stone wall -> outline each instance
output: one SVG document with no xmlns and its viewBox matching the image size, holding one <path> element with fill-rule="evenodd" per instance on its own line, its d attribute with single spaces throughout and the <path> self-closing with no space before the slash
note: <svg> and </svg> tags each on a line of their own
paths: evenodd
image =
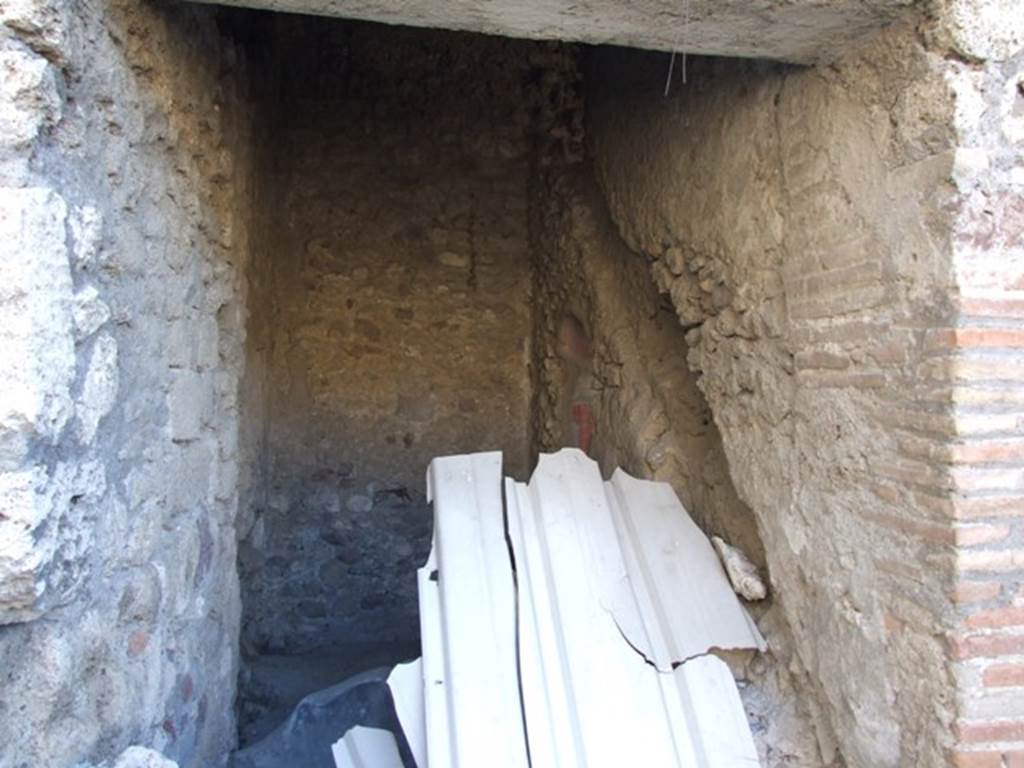
<svg viewBox="0 0 1024 768">
<path fill-rule="evenodd" d="M 968 631 L 985 637 L 961 639 L 959 655 L 979 658 L 1020 651 L 1010 640 L 1000 645 L 986 634 L 1019 624 L 1008 585 L 988 575 L 969 575 L 985 586 L 954 586 L 957 569 L 1011 574 L 1019 568 L 998 501 L 971 508 L 994 526 L 963 525 L 952 514 L 961 495 L 1012 498 L 1020 475 L 1004 465 L 1010 454 L 975 453 L 970 460 L 998 465 L 962 473 L 948 452 L 966 425 L 962 411 L 1013 412 L 993 362 L 972 364 L 980 383 L 970 393 L 1001 388 L 987 403 L 967 405 L 952 381 L 964 376 L 963 359 L 986 356 L 958 348 L 969 344 L 955 295 L 969 273 L 1005 288 L 1015 267 L 1006 250 L 1020 227 L 1011 188 L 1015 63 L 956 63 L 933 20 L 895 26 L 832 67 L 806 70 L 756 63 L 690 60 L 687 82 L 663 96 L 667 57 L 611 50 L 597 54 L 588 73 L 588 135 L 613 218 L 630 246 L 654 259 L 652 274 L 687 329 L 688 356 L 722 435 L 735 488 L 757 517 L 775 594 L 792 635 L 791 665 L 814 708 L 823 762 L 841 757 L 851 766 L 1000 765 L 1000 742 L 1020 738 L 1003 705 L 1020 692 L 980 691 L 977 680 L 992 665 L 990 680 L 1014 684 L 992 660 L 973 660 L 952 668 L 949 639 L 962 636 L 963 620 L 952 607 L 953 594 L 980 600 Z M 982 158 L 958 149 L 965 115 L 982 114 L 983 139 L 997 173 L 979 172 L 978 195 L 954 195 L 965 165 Z M 961 221 L 988 221 L 990 236 L 955 235 L 949 212 L 956 200 L 972 200 L 962 211 L 995 210 L 994 217 L 964 216 Z M 1013 305 L 1004 301 L 976 308 L 983 326 Z M 984 751 L 980 763 L 955 752 L 958 736 Z M 985 263 L 967 256 L 967 241 L 989 254 Z M 962 68 L 973 81 L 957 94 L 955 73 Z M 1012 346 L 1007 336 L 986 336 L 985 346 Z M 973 721 L 953 730 L 958 712 Z M 992 429 L 986 414 L 972 428 Z M 936 336 L 932 328 L 958 328 Z"/>
<path fill-rule="evenodd" d="M 765 553 L 753 512 L 738 498 L 712 414 L 686 361 L 686 332 L 667 297 L 661 295 L 650 275 L 650 262 L 627 247 L 615 229 L 588 163 L 567 167 L 556 165 L 544 172 L 531 206 L 535 257 L 535 405 L 532 413 L 541 451 L 575 443 L 596 458 L 607 476 L 618 465 L 635 475 L 669 482 L 701 529 L 741 548 L 764 571 Z M 808 708 L 787 669 L 790 639 L 781 610 L 771 596 L 748 607 L 772 647 L 767 654 L 723 653 L 737 678 L 763 768 L 818 768 L 822 765 Z"/>
<path fill-rule="evenodd" d="M 618 466 L 637 476 L 669 482 L 702 528 L 737 545 L 763 566 L 764 554 L 753 515 L 736 495 L 716 427 L 693 374 L 687 366 L 685 334 L 670 304 L 663 300 L 650 276 L 647 261 L 628 249 L 615 230 L 587 164 L 546 172 L 532 203 L 536 265 L 535 284 L 535 368 L 538 373 L 534 418 L 539 450 L 551 451 L 572 443 L 589 451 L 607 475 Z"/>
<path fill-rule="evenodd" d="M 0 668 L 4 669 L 0 707 L 0 764 L 7 766 L 69 765 L 112 757 L 133 741 L 152 745 L 188 766 L 217 765 L 234 743 L 234 689 L 240 604 L 235 569 L 237 386 L 244 329 L 244 298 L 239 278 L 245 261 L 250 185 L 246 123 L 240 118 L 245 70 L 235 48 L 219 34 L 213 10 L 114 0 L 98 3 L 25 0 L 0 6 L 0 228 L 0 341 L 4 354 L 0 382 Z"/>
<path fill-rule="evenodd" d="M 773 651 L 794 676 L 815 723 L 820 762 L 864 766 L 942 765 L 1001 768 L 1024 758 L 1022 439 L 1024 19 L 1012 1 L 937 0 L 830 66 L 802 69 L 757 62 L 693 59 L 665 98 L 666 54 L 594 50 L 587 75 L 588 140 L 601 194 L 581 166 L 580 85 L 572 54 L 561 46 L 295 18 L 250 17 L 174 2 L 21 0 L 0 5 L 0 662 L 0 764 L 18 767 L 107 761 L 134 742 L 149 745 L 188 766 L 219 765 L 233 744 L 240 609 L 235 543 L 240 540 L 249 652 L 295 652 L 350 641 L 416 640 L 414 570 L 425 556 L 431 525 L 421 482 L 428 459 L 441 453 L 504 448 L 509 472 L 524 477 L 529 447 L 583 441 L 604 462 L 670 481 L 703 525 L 763 559 L 772 579 Z"/>
<path fill-rule="evenodd" d="M 531 45 L 495 38 L 380 27 L 320 19 L 282 17 L 272 24 L 272 44 L 281 56 L 271 67 L 284 73 L 277 86 L 274 154 L 261 185 L 277 196 L 269 206 L 274 223 L 257 268 L 266 271 L 265 302 L 251 307 L 253 329 L 272 318 L 266 341 L 266 498 L 243 545 L 245 649 L 256 654 L 339 650 L 357 642 L 399 643 L 415 654 L 418 638 L 415 573 L 428 554 L 433 520 L 423 487 L 427 464 L 436 455 L 495 449 L 504 450 L 506 470 L 522 478 L 526 469 L 530 287 L 526 217 L 530 108 Z M 258 347 L 265 332 L 256 330 L 250 339 Z"/>
</svg>

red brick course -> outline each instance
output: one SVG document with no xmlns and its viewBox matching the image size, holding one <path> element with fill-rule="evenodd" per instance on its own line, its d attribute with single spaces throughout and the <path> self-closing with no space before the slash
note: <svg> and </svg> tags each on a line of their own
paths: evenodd
<svg viewBox="0 0 1024 768">
<path fill-rule="evenodd" d="M 983 722 L 962 722 L 958 724 L 957 731 L 961 741 L 968 743 L 1024 741 L 1024 720 L 996 720 Z"/>
<path fill-rule="evenodd" d="M 1024 663 L 1003 663 L 1001 664 L 993 664 L 985 669 L 982 676 L 983 684 L 988 687 L 1024 687 Z"/>
<path fill-rule="evenodd" d="M 954 602 L 962 604 L 986 601 L 994 599 L 999 596 L 1002 590 L 1002 584 L 998 582 L 982 581 L 961 581 L 954 587 L 953 597 Z"/>
<path fill-rule="evenodd" d="M 993 658 L 1006 655 L 1024 655 L 1024 634 L 977 634 L 965 635 L 954 638 L 951 643 L 954 657 L 961 660 L 975 658 Z"/>
<path fill-rule="evenodd" d="M 970 615 L 965 622 L 967 627 L 973 629 L 994 629 L 1024 626 L 1024 609 L 1012 606 L 1003 607 L 984 611 Z"/>
<path fill-rule="evenodd" d="M 999 750 L 992 751 L 985 750 L 983 751 L 959 751 L 954 753 L 952 757 L 952 763 L 955 768 L 1024 768 L 1024 750 L 1003 751 Z"/>
</svg>

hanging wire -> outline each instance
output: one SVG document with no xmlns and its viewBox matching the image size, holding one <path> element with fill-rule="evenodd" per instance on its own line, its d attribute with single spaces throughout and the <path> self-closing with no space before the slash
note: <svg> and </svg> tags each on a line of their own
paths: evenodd
<svg viewBox="0 0 1024 768">
<path fill-rule="evenodd" d="M 664 91 L 664 96 L 668 96 L 670 89 L 673 75 L 675 59 L 682 43 L 681 58 L 681 79 L 684 86 L 687 81 L 686 63 L 687 57 L 687 49 L 689 41 L 688 29 L 689 25 L 689 0 L 682 0 L 682 14 L 683 20 L 681 33 L 677 31 L 677 34 L 670 58 L 669 66 Z"/>
</svg>

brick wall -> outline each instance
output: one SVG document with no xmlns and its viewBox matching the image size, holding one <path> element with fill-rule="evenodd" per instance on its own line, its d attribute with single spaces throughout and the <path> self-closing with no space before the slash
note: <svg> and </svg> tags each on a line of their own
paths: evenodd
<svg viewBox="0 0 1024 768">
<path fill-rule="evenodd" d="M 995 36 L 973 41 L 955 37 L 958 48 L 974 54 L 974 62 L 951 65 L 949 80 L 959 104 L 953 214 L 957 315 L 951 327 L 930 332 L 930 344 L 948 384 L 954 408 L 953 438 L 934 458 L 948 467 L 951 493 L 949 507 L 956 545 L 955 624 L 950 643 L 959 692 L 954 764 L 966 768 L 1015 768 L 1024 765 L 1024 459 L 1024 53 L 1024 35 L 1005 50 L 990 49 Z"/>
<path fill-rule="evenodd" d="M 758 520 L 776 602 L 786 617 L 772 647 L 794 673 L 815 723 L 821 762 L 874 767 L 942 764 L 952 746 L 956 702 L 944 635 L 955 626 L 951 605 L 955 543 L 948 505 L 954 471 L 935 458 L 957 430 L 949 388 L 928 330 L 954 323 L 952 260 L 945 209 L 953 146 L 952 107 L 940 57 L 922 47 L 912 26 L 895 26 L 834 67 L 806 70 L 738 62 L 693 60 L 687 84 L 666 100 L 655 75 L 666 63 L 654 55 L 608 53 L 598 56 L 589 75 L 589 137 L 614 220 L 630 245 L 653 259 L 653 278 L 670 300 L 687 331 L 688 359 L 721 433 L 733 483 Z"/>
<path fill-rule="evenodd" d="M 1024 745 L 1024 597 L 1018 584 L 1024 565 L 1024 467 L 1024 282 L 1022 167 L 1024 18 L 1005 5 L 954 0 L 935 4 L 933 16 L 891 28 L 831 68 L 797 71 L 765 66 L 693 61 L 690 81 L 672 101 L 655 92 L 656 57 L 601 55 L 589 82 L 601 82 L 588 130 L 613 216 L 630 245 L 654 258 L 654 277 L 688 328 L 689 356 L 721 431 L 736 487 L 758 516 L 776 597 L 785 606 L 798 669 L 818 711 L 820 749 L 826 763 L 839 752 L 848 765 L 1017 765 Z"/>
</svg>

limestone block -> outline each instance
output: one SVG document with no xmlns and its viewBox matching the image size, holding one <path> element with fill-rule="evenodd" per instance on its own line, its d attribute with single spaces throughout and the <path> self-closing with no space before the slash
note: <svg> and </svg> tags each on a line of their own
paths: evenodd
<svg viewBox="0 0 1024 768">
<path fill-rule="evenodd" d="M 219 360 L 219 335 L 216 317 L 202 317 L 198 325 L 198 336 L 195 342 L 195 363 L 199 368 L 204 370 L 216 367 Z"/>
<path fill-rule="evenodd" d="M 203 423 L 209 416 L 211 388 L 207 377 L 193 371 L 173 371 L 172 381 L 168 397 L 170 435 L 172 440 L 180 442 L 198 439 Z"/>
<path fill-rule="evenodd" d="M 173 460 L 172 465 L 176 481 L 169 489 L 167 496 L 170 505 L 176 509 L 187 509 L 207 500 L 211 489 L 211 478 L 218 465 L 215 461 L 216 445 L 213 441 L 195 439 L 179 447 L 178 454 Z"/>
<path fill-rule="evenodd" d="M 60 463 L 50 477 L 42 466 L 0 475 L 0 624 L 28 621 L 42 615 L 47 609 L 71 600 L 85 570 L 87 553 L 92 541 L 92 520 L 106 490 L 105 471 L 101 462 Z"/>
<path fill-rule="evenodd" d="M 111 313 L 107 304 L 100 299 L 97 289 L 93 286 L 87 286 L 73 296 L 72 315 L 74 320 L 76 341 L 81 342 L 92 335 L 110 319 Z"/>
<path fill-rule="evenodd" d="M 115 402 L 118 389 L 117 348 L 116 342 L 110 334 L 104 332 L 97 340 L 94 346 L 80 397 L 77 402 L 78 436 L 81 443 L 88 445 L 94 441 L 100 420 L 109 413 Z"/>
<path fill-rule="evenodd" d="M 62 199 L 49 189 L 0 189 L 0 469 L 18 469 L 33 437 L 55 444 L 72 413 L 71 388 L 75 373 L 74 341 L 72 331 L 72 284 L 65 242 L 66 207 Z"/>
<path fill-rule="evenodd" d="M 167 362 L 171 368 L 193 368 L 204 370 L 215 368 L 219 361 L 219 332 L 216 318 L 211 315 L 198 318 L 181 318 L 174 321 L 171 327 L 167 347 Z"/>
<path fill-rule="evenodd" d="M 955 47 L 963 54 L 972 58 L 1000 61 L 1008 59 L 1024 47 L 1024 14 L 1020 10 L 1019 0 L 945 0 L 940 16 L 941 22 Z"/>
<path fill-rule="evenodd" d="M 66 4 L 60 0 L 6 0 L 0 6 L 0 21 L 9 28 L 14 30 L 36 51 L 57 62 L 63 61 L 67 30 L 67 26 L 65 14 Z"/>
<path fill-rule="evenodd" d="M 99 211 L 91 206 L 84 206 L 74 209 L 69 219 L 74 261 L 76 267 L 80 269 L 87 268 L 95 259 L 99 251 L 102 234 L 102 217 Z"/>
<path fill-rule="evenodd" d="M 178 763 L 165 757 L 157 751 L 141 746 L 131 746 L 126 749 L 116 758 L 112 764 L 103 763 L 97 768 L 107 768 L 108 764 L 112 768 L 178 768 Z"/>
<path fill-rule="evenodd" d="M 173 321 L 169 330 L 166 348 L 167 363 L 170 368 L 190 368 L 194 360 L 193 349 L 195 337 L 195 331 L 194 324 L 189 320 L 183 318 Z"/>
<path fill-rule="evenodd" d="M 25 147 L 30 144 L 44 127 L 55 124 L 60 115 L 60 100 L 57 90 L 52 67 L 45 59 L 22 50 L 7 50 L 0 53 L 0 146 L 11 148 Z"/>
<path fill-rule="evenodd" d="M 36 498 L 37 488 L 45 485 L 45 473 L 39 468 L 23 472 L 11 472 L 0 475 L 0 556 L 0 622 L 8 623 L 30 619 L 35 615 L 31 608 L 42 591 L 42 585 L 36 578 L 41 559 L 32 535 L 45 515 Z"/>
</svg>

